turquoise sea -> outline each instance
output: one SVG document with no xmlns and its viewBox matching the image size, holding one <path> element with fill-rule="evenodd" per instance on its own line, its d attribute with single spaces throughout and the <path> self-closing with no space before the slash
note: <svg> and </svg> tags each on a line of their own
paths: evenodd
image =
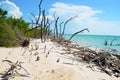
<svg viewBox="0 0 120 80">
<path fill-rule="evenodd" d="M 72 40 L 74 42 L 79 44 L 83 46 L 85 46 L 96 49 L 100 49 L 109 50 L 114 49 L 120 52 L 120 36 L 114 36 L 100 35 L 83 35 L 77 34 L 79 35 L 74 36 Z M 66 34 L 63 36 L 67 39 L 69 39 L 71 36 L 71 34 Z M 105 44 L 104 46 L 106 40 L 108 45 L 105 46 Z M 111 47 L 110 44 L 113 40 L 113 44 Z"/>
</svg>

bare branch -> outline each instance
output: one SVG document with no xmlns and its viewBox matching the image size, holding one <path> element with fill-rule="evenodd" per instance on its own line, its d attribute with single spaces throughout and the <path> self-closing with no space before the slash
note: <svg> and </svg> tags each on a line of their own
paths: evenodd
<svg viewBox="0 0 120 80">
<path fill-rule="evenodd" d="M 56 10 L 53 14 L 54 19 L 55 23 L 54 32 L 54 36 L 58 37 L 58 28 L 57 24 L 59 19 L 59 17 L 56 18 L 55 16 Z"/>
<path fill-rule="evenodd" d="M 30 17 L 31 22 L 30 25 L 31 23 L 31 28 L 33 28 L 34 22 L 32 18 Z"/>
<path fill-rule="evenodd" d="M 56 35 L 58 38 L 58 26 L 57 25 L 59 18 L 58 16 L 55 22 L 55 23 Z"/>
<path fill-rule="evenodd" d="M 39 11 L 38 18 L 36 24 L 38 24 L 40 19 L 41 13 L 41 8 L 42 0 L 40 0 L 39 7 Z"/>
<path fill-rule="evenodd" d="M 86 30 L 87 31 L 89 32 L 90 31 L 86 28 L 84 29 L 74 33 L 70 38 L 69 41 L 77 34 L 82 32 Z"/>
<path fill-rule="evenodd" d="M 110 46 L 112 46 L 114 41 L 116 40 L 116 37 L 111 41 Z"/>
<path fill-rule="evenodd" d="M 63 31 L 61 37 L 63 37 L 65 30 L 65 28 L 68 22 L 76 18 L 78 16 L 73 16 L 75 17 L 72 17 L 65 22 L 64 25 Z"/>
<path fill-rule="evenodd" d="M 38 19 L 36 18 L 35 14 L 31 13 L 31 14 L 33 17 L 35 21 L 36 22 L 37 22 Z M 38 23 L 34 23 L 36 24 Z"/>
<path fill-rule="evenodd" d="M 31 29 L 27 31 L 30 31 L 34 29 L 37 29 L 39 27 L 41 27 L 41 23 L 40 25 L 39 23 L 41 15 L 41 8 L 42 0 L 40 0 L 39 6 L 39 10 L 38 17 L 36 17 L 32 12 L 31 14 L 35 20 L 35 21 L 34 23 L 32 19 L 31 18 L 32 24 L 31 22 L 32 26 L 32 29 Z M 33 25 L 35 25 L 35 27 L 33 29 Z"/>
</svg>

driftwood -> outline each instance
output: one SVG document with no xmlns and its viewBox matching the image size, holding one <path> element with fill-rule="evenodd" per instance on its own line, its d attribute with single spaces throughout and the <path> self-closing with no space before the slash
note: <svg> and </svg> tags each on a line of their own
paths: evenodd
<svg viewBox="0 0 120 80">
<path fill-rule="evenodd" d="M 104 45 L 107 46 L 120 46 L 120 44 L 118 43 L 114 43 L 113 45 L 113 42 L 117 40 L 116 37 L 110 42 L 109 44 L 107 40 L 104 41 Z"/>
<path fill-rule="evenodd" d="M 40 57 L 38 55 L 35 61 L 39 61 L 40 59 Z"/>
<path fill-rule="evenodd" d="M 117 39 L 115 38 L 111 41 L 110 46 L 114 45 L 113 44 L 113 42 Z"/>
<path fill-rule="evenodd" d="M 109 52 L 104 51 L 94 52 L 94 53 L 90 51 L 89 52 L 85 50 L 84 53 L 85 54 L 79 54 L 83 56 L 81 58 L 88 63 L 93 63 L 97 65 L 99 68 L 100 66 L 101 71 L 103 71 L 109 75 L 111 76 L 112 75 L 116 75 L 116 76 L 120 75 L 120 59 L 119 59 L 115 56 Z"/>
<path fill-rule="evenodd" d="M 101 71 L 105 72 L 106 73 L 111 76 L 112 75 L 117 76 L 115 77 L 120 77 L 120 55 L 119 57 L 116 53 L 116 55 L 114 55 L 114 52 L 106 51 L 103 50 L 99 51 L 92 50 L 86 47 L 82 47 L 78 45 L 74 44 L 72 44 L 70 40 L 77 34 L 84 31 L 85 30 L 90 31 L 88 29 L 84 29 L 73 34 L 69 40 L 64 39 L 63 36 L 65 32 L 66 25 L 72 20 L 78 16 L 73 16 L 75 17 L 72 17 L 67 20 L 66 21 L 61 23 L 60 25 L 60 31 L 58 29 L 58 22 L 59 18 L 58 16 L 55 20 L 54 33 L 54 37 L 49 36 L 51 37 L 51 41 L 54 41 L 65 47 L 71 49 L 69 50 L 73 50 L 70 48 L 73 48 L 79 50 L 75 52 L 69 51 L 69 54 L 73 54 L 77 59 L 75 60 L 81 60 L 87 62 L 88 64 L 93 63 L 99 67 Z M 41 11 L 41 6 L 42 0 L 40 0 L 39 7 L 39 15 L 37 19 L 33 14 L 33 16 L 35 20 L 35 27 L 30 30 L 37 29 L 39 27 L 41 30 L 40 39 L 41 37 L 42 42 L 46 41 L 46 38 L 45 37 L 47 33 L 45 32 L 47 31 L 49 32 L 50 31 L 49 27 L 50 29 L 49 19 L 48 20 L 45 14 L 45 10 Z M 115 39 L 110 43 L 111 47 L 113 44 L 112 44 L 115 40 Z M 44 49 L 44 53 L 46 53 L 46 46 Z M 108 45 L 107 41 L 106 40 L 105 45 Z M 32 23 L 34 26 L 34 23 L 32 19 Z M 63 28 L 61 28 L 62 27 L 61 25 L 63 24 Z M 59 62 L 59 59 L 56 61 Z M 39 58 L 35 59 L 38 60 L 38 59 Z M 48 56 L 47 54 L 46 57 Z M 42 12 L 42 16 L 41 14 Z M 119 43 L 118 45 L 120 45 Z M 60 33 L 60 36 L 59 34 Z"/>
<path fill-rule="evenodd" d="M 104 50 L 100 50 L 98 51 L 90 49 L 87 47 L 81 47 L 80 45 L 71 43 L 72 42 L 68 42 L 70 41 L 68 40 L 63 39 L 60 43 L 61 45 L 69 49 L 69 50 L 64 51 L 68 54 L 73 54 L 75 56 L 76 60 L 80 61 L 84 61 L 88 63 L 88 64 L 92 64 L 90 63 L 94 64 L 99 67 L 100 70 L 111 76 L 113 75 L 117 77 L 120 77 L 120 55 L 119 55 L 115 53 L 119 53 L 115 50 L 108 51 Z M 77 49 L 77 51 L 69 51 L 73 49 Z M 89 68 L 93 69 L 92 66 Z"/>
<path fill-rule="evenodd" d="M 16 75 L 14 74 L 18 74 L 20 76 L 25 77 L 29 77 L 30 74 L 28 72 L 24 67 L 22 67 L 21 63 L 23 63 L 18 61 L 15 63 L 11 62 L 13 61 L 7 60 L 3 60 L 3 62 L 8 62 L 10 66 L 10 68 L 6 71 L 4 73 L 0 73 L 0 75 L 3 75 L 1 76 L 2 80 L 9 80 L 7 79 L 12 78 Z M 18 71 L 20 70 L 23 69 L 26 74 L 20 74 Z"/>
</svg>

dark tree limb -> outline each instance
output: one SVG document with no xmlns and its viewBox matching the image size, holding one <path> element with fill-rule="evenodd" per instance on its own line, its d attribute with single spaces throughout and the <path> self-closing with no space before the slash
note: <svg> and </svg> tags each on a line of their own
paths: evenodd
<svg viewBox="0 0 120 80">
<path fill-rule="evenodd" d="M 66 28 L 67 23 L 76 18 L 78 16 L 73 16 L 75 17 L 72 17 L 65 22 L 64 25 L 61 37 L 63 37 L 65 30 L 65 26 Z"/>
<path fill-rule="evenodd" d="M 34 20 L 33 20 L 30 18 L 32 22 L 31 23 L 32 27 L 33 28 L 27 31 L 31 31 L 38 28 L 42 26 L 42 24 L 39 24 L 41 15 L 41 11 L 42 13 L 41 8 L 42 0 L 40 0 L 39 6 L 39 10 L 38 17 L 35 16 L 35 14 L 31 13 L 32 17 L 33 15 Z M 35 25 L 34 29 L 33 26 L 33 25 Z M 32 21 L 36 20 L 35 21 L 35 22 Z"/>
<path fill-rule="evenodd" d="M 38 24 L 40 20 L 41 12 L 41 8 L 42 0 L 40 0 L 39 7 L 39 13 L 38 18 L 36 22 L 36 24 Z"/>
<path fill-rule="evenodd" d="M 104 45 L 107 46 L 108 44 L 107 40 L 105 40 Z"/>
<path fill-rule="evenodd" d="M 84 29 L 74 33 L 70 38 L 69 41 L 73 38 L 76 34 L 81 33 L 86 30 L 87 31 L 89 32 L 90 31 L 86 28 Z"/>
<path fill-rule="evenodd" d="M 37 20 L 38 20 L 34 13 L 31 13 L 31 14 L 34 19 L 36 23 L 34 24 L 37 24 Z"/>
<path fill-rule="evenodd" d="M 53 15 L 55 23 L 54 32 L 55 37 L 58 37 L 58 24 L 57 26 L 59 18 L 59 17 L 56 18 L 55 16 L 56 10 Z"/>
<path fill-rule="evenodd" d="M 56 37 L 58 37 L 58 26 L 57 25 L 59 18 L 58 16 L 57 19 L 55 21 L 55 27 L 56 33 Z"/>
<path fill-rule="evenodd" d="M 115 38 L 111 41 L 110 46 L 114 45 L 113 44 L 113 42 L 117 39 Z"/>
<path fill-rule="evenodd" d="M 59 25 L 60 27 L 59 36 L 61 39 L 61 34 L 62 34 L 61 30 L 62 28 L 62 24 L 65 22 L 61 22 Z"/>
</svg>

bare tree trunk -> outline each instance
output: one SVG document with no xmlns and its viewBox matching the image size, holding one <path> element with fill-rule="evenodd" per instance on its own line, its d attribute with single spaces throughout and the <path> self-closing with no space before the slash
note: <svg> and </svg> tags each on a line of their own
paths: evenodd
<svg viewBox="0 0 120 80">
<path fill-rule="evenodd" d="M 55 30 L 55 26 L 54 29 L 54 38 L 56 37 L 55 34 L 56 36 Z"/>
<path fill-rule="evenodd" d="M 108 44 L 107 40 L 105 40 L 104 45 L 107 46 Z"/>
<path fill-rule="evenodd" d="M 32 23 L 31 22 L 32 26 L 32 29 L 28 31 L 33 31 L 31 30 L 36 29 L 39 27 L 41 27 L 39 24 L 40 19 L 41 15 L 41 8 L 42 0 L 40 0 L 39 6 L 39 10 L 38 17 L 36 17 L 32 12 L 31 15 L 33 16 L 34 20 L 31 19 Z M 33 28 L 33 25 L 35 25 L 35 27 Z M 32 21 L 36 20 L 35 21 L 35 22 Z"/>
<path fill-rule="evenodd" d="M 89 32 L 90 31 L 86 28 L 84 29 L 74 33 L 70 38 L 69 41 L 77 34 L 82 32 L 86 30 L 87 31 Z"/>
<path fill-rule="evenodd" d="M 73 16 L 75 17 L 72 17 L 65 22 L 64 25 L 61 37 L 63 37 L 65 30 L 65 28 L 68 22 L 72 20 L 78 16 Z"/>
<path fill-rule="evenodd" d="M 42 18 L 41 22 L 40 25 L 41 23 L 40 32 L 40 36 L 42 43 L 43 41 L 43 18 Z"/>
<path fill-rule="evenodd" d="M 55 11 L 53 15 L 55 23 L 54 30 L 54 36 L 57 37 L 58 37 L 58 27 L 57 22 L 58 24 L 59 17 L 56 18 L 55 15 L 56 12 Z"/>
<path fill-rule="evenodd" d="M 59 18 L 58 16 L 56 20 L 55 19 L 55 24 L 56 36 L 58 39 L 58 26 L 57 25 Z"/>
<path fill-rule="evenodd" d="M 61 38 L 62 32 L 61 33 L 62 26 L 61 25 L 65 22 L 62 22 L 58 25 L 60 26 L 59 37 L 60 38 Z"/>
<path fill-rule="evenodd" d="M 42 15 L 43 13 L 42 17 L 43 15 L 43 39 L 45 43 L 46 40 L 46 25 L 47 25 L 46 21 L 45 10 L 43 10 Z"/>
<path fill-rule="evenodd" d="M 41 8 L 42 0 L 40 0 L 39 7 L 39 13 L 38 17 L 36 21 L 36 24 L 39 24 L 40 19 L 41 15 Z"/>
<path fill-rule="evenodd" d="M 111 41 L 110 46 L 112 46 L 114 41 L 116 40 L 116 37 Z"/>
<path fill-rule="evenodd" d="M 47 23 L 48 23 L 46 30 L 47 30 L 47 40 L 50 35 L 50 26 L 53 22 L 52 20 L 51 23 L 49 19 L 47 19 Z"/>
</svg>

